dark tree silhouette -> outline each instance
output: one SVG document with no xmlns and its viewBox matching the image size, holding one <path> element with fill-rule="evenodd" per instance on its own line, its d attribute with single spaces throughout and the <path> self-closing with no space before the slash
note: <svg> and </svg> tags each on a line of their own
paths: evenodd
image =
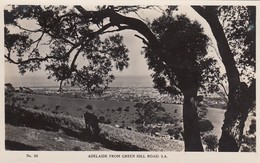
<svg viewBox="0 0 260 163">
<path fill-rule="evenodd" d="M 200 128 L 198 119 L 197 106 L 198 100 L 197 94 L 199 89 L 206 88 L 204 83 L 209 83 L 209 79 L 212 81 L 219 76 L 219 71 L 216 65 L 216 61 L 210 57 L 206 57 L 207 51 L 207 46 L 209 38 L 203 33 L 203 29 L 198 22 L 189 20 L 186 16 L 182 15 L 173 17 L 167 11 L 163 16 L 157 19 L 151 24 L 151 28 L 164 48 L 159 58 L 157 52 L 148 46 L 145 54 L 148 59 L 149 68 L 155 72 L 152 76 L 156 88 L 162 93 L 168 93 L 172 95 L 177 95 L 181 93 L 184 95 L 183 112 L 184 131 L 185 149 L 187 151 L 203 151 L 200 135 Z M 161 58 L 168 58 L 166 59 Z"/>
<path fill-rule="evenodd" d="M 226 70 L 226 74 L 229 86 L 228 101 L 227 109 L 224 122 L 222 129 L 222 134 L 219 143 L 219 151 L 238 151 L 240 146 L 245 122 L 250 111 L 254 107 L 255 95 L 255 80 L 253 76 L 248 84 L 240 80 L 240 77 L 247 72 L 239 72 L 239 66 L 244 71 L 249 67 L 253 67 L 255 70 L 255 7 L 232 7 L 208 6 L 204 7 L 198 6 L 193 6 L 193 9 L 199 13 L 208 23 L 216 40 L 221 58 Z M 228 21 L 229 24 L 226 26 L 220 23 L 221 14 L 218 18 L 218 16 L 221 12 L 225 14 L 222 18 L 223 22 Z M 241 50 L 243 55 L 239 57 L 238 63 L 237 64 L 233 56 L 239 55 L 237 50 Z"/>
</svg>

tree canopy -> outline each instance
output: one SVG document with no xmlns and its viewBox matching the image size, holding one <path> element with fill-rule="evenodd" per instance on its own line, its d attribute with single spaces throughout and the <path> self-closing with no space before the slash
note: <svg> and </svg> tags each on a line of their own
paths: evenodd
<svg viewBox="0 0 260 163">
<path fill-rule="evenodd" d="M 5 57 L 10 63 L 18 64 L 19 69 L 22 74 L 28 71 L 35 71 L 39 69 L 42 62 L 46 62 L 46 69 L 49 73 L 49 78 L 54 77 L 57 81 L 61 82 L 65 81 L 73 85 L 77 85 L 89 92 L 100 93 L 106 88 L 111 81 L 113 81 L 114 77 L 111 73 L 113 65 L 117 69 L 122 70 L 128 66 L 128 50 L 123 43 L 123 38 L 120 34 L 110 35 L 105 38 L 101 38 L 100 34 L 105 34 L 104 29 L 99 26 L 101 22 L 97 22 L 94 20 L 90 21 L 76 12 L 74 8 L 70 9 L 64 6 L 13 6 L 11 10 L 5 10 L 5 46 L 7 50 Z M 22 20 L 27 20 L 35 23 L 34 29 L 29 29 L 25 28 L 20 25 Z M 77 64 L 77 59 L 85 60 L 85 64 L 81 66 Z M 15 27 L 19 29 L 17 33 L 12 33 L 10 30 Z M 45 50 L 41 50 L 41 46 L 45 46 Z"/>
<path fill-rule="evenodd" d="M 217 61 L 211 57 L 206 55 L 208 54 L 207 48 L 209 44 L 209 40 L 208 36 L 204 34 L 204 30 L 198 22 L 189 20 L 185 15 L 178 15 L 173 17 L 171 14 L 165 14 L 152 22 L 151 29 L 157 37 L 163 48 L 159 56 L 157 51 L 148 46 L 145 51 L 145 56 L 148 60 L 149 68 L 153 70 L 154 74 L 152 75 L 155 86 L 161 93 L 168 93 L 174 95 L 182 93 L 185 91 L 193 89 L 197 90 L 200 88 L 206 90 L 217 86 L 214 82 L 219 76 L 219 67 L 216 65 Z"/>
</svg>

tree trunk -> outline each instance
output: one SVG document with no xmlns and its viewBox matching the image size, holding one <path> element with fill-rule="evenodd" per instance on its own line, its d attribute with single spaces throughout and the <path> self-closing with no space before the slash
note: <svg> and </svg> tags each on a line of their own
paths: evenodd
<svg viewBox="0 0 260 163">
<path fill-rule="evenodd" d="M 61 80 L 60 83 L 59 90 L 57 91 L 62 92 L 63 91 L 62 86 L 63 80 Z"/>
<path fill-rule="evenodd" d="M 185 91 L 184 94 L 183 114 L 184 130 L 184 137 L 185 147 L 185 151 L 203 151 L 202 142 L 201 144 L 200 130 L 198 118 L 197 107 L 197 103 L 196 99 L 197 95 L 197 91 Z"/>
<path fill-rule="evenodd" d="M 255 83 L 252 83 L 250 87 L 249 87 L 244 83 L 240 83 L 240 86 L 236 89 L 236 93 L 234 94 L 230 94 L 229 96 L 229 100 L 226 113 L 225 114 L 225 118 L 224 123 L 222 127 L 222 133 L 221 137 L 219 141 L 219 151 L 228 152 L 226 151 L 231 151 L 235 152 L 240 150 L 239 149 L 241 144 L 244 126 L 245 122 L 247 118 L 248 114 L 254 105 L 255 97 Z"/>
<path fill-rule="evenodd" d="M 228 103 L 227 110 L 225 114 L 225 118 L 224 123 L 222 127 L 222 133 L 221 137 L 219 141 L 219 151 L 238 151 L 240 146 L 241 141 L 245 122 L 247 118 L 249 112 L 255 99 L 255 89 L 254 82 L 251 88 L 248 88 L 245 83 L 241 83 L 239 75 L 234 58 L 234 56 L 231 51 L 223 29 L 223 28 L 218 19 L 217 12 L 217 6 L 208 6 L 204 7 L 198 6 L 192 6 L 193 9 L 205 19 L 208 23 L 217 42 L 218 49 L 224 65 L 226 70 L 228 80 L 229 88 Z"/>
</svg>

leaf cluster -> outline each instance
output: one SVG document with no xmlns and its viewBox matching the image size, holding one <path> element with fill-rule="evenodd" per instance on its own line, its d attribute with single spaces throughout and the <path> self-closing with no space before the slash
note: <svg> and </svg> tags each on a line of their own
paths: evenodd
<svg viewBox="0 0 260 163">
<path fill-rule="evenodd" d="M 149 47 L 145 49 L 145 56 L 148 61 L 149 68 L 153 70 L 154 74 L 152 75 L 155 86 L 161 93 L 168 93 L 174 95 L 179 94 L 186 90 L 194 89 L 205 88 L 204 83 L 208 82 L 213 81 L 217 78 L 219 74 L 219 70 L 216 66 L 216 60 L 206 56 L 207 54 L 207 48 L 209 39 L 204 33 L 203 29 L 200 24 L 196 21 L 192 21 L 188 19 L 185 15 L 179 15 L 175 17 L 165 14 L 154 21 L 151 25 L 152 30 L 160 41 L 163 49 L 156 51 Z"/>
</svg>

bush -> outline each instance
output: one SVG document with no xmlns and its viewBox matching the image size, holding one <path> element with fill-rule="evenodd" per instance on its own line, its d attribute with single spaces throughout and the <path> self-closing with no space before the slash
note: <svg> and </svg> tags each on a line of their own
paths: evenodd
<svg viewBox="0 0 260 163">
<path fill-rule="evenodd" d="M 143 133 L 148 133 L 154 135 L 155 135 L 156 132 L 159 132 L 163 129 L 159 127 L 152 128 L 154 127 L 149 127 L 141 125 L 138 125 L 136 128 L 137 131 Z"/>
<path fill-rule="evenodd" d="M 175 139 L 180 139 L 180 135 L 183 130 L 182 126 L 177 126 L 172 128 L 171 128 L 167 130 L 167 132 L 170 136 L 174 136 Z"/>
<path fill-rule="evenodd" d="M 105 124 L 111 124 L 112 123 L 111 118 L 110 120 L 109 118 L 105 120 Z"/>
<path fill-rule="evenodd" d="M 205 118 L 208 111 L 206 107 L 205 106 L 201 106 L 199 107 L 198 108 L 198 115 L 199 119 L 201 119 Z"/>
<path fill-rule="evenodd" d="M 251 136 L 245 135 L 244 135 L 242 139 L 241 150 L 241 152 L 255 152 L 256 150 L 256 137 L 255 135 L 250 137 Z"/>
<path fill-rule="evenodd" d="M 93 110 L 93 109 L 92 105 L 89 105 L 89 104 L 84 108 L 90 109 L 88 110 Z"/>
<path fill-rule="evenodd" d="M 203 132 L 205 132 L 213 130 L 214 126 L 213 125 L 209 120 L 203 119 L 201 120 L 199 120 L 200 131 Z"/>
<path fill-rule="evenodd" d="M 60 105 L 57 105 L 55 107 L 57 111 L 60 107 Z"/>
<path fill-rule="evenodd" d="M 118 112 L 122 111 L 122 108 L 120 107 L 119 106 L 117 110 Z"/>
<path fill-rule="evenodd" d="M 249 134 L 254 134 L 256 131 L 256 120 L 252 119 L 251 122 L 250 126 L 249 127 Z"/>
<path fill-rule="evenodd" d="M 212 134 L 207 134 L 209 135 L 204 135 L 202 139 L 205 144 L 207 145 L 206 150 L 209 151 L 216 151 L 218 144 L 218 139 L 216 135 Z"/>
<path fill-rule="evenodd" d="M 98 119 L 100 123 L 105 123 L 106 121 L 104 116 L 99 116 Z"/>
<path fill-rule="evenodd" d="M 127 107 L 123 110 L 126 112 L 129 112 L 129 107 Z"/>
<path fill-rule="evenodd" d="M 33 109 L 38 110 L 39 108 L 38 107 L 34 105 L 33 108 Z"/>
</svg>

